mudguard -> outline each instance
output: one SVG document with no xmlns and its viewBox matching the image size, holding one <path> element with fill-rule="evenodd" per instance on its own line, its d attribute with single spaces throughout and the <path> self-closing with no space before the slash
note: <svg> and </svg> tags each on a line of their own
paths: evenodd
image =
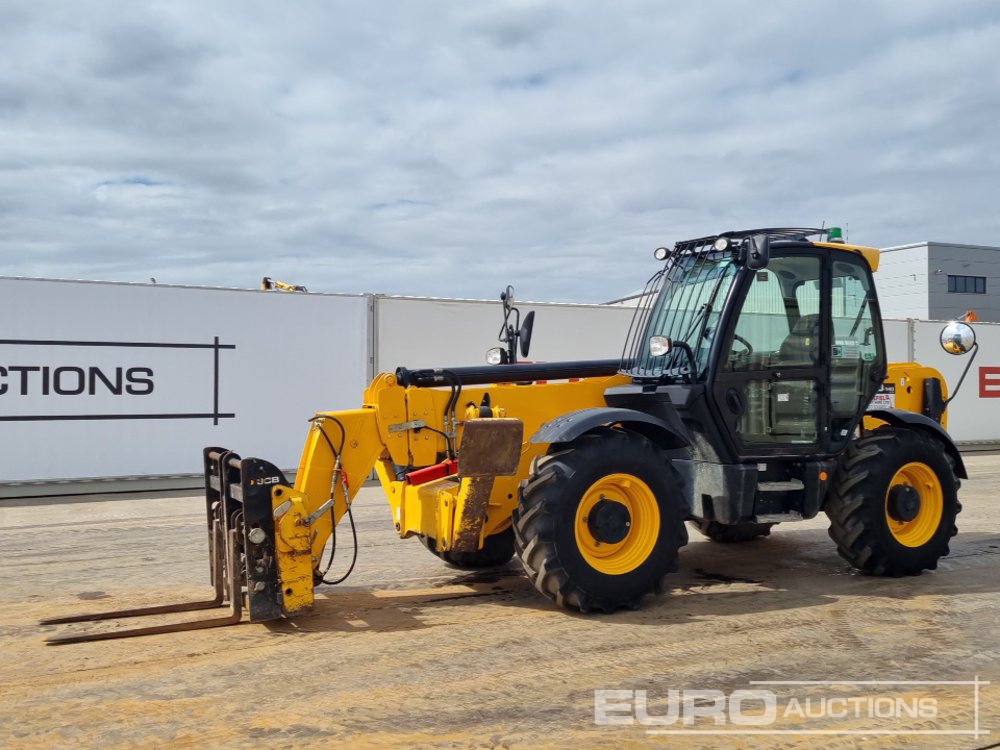
<svg viewBox="0 0 1000 750">
<path fill-rule="evenodd" d="M 536 443 L 557 443 L 568 442 L 597 427 L 618 423 L 626 424 L 637 431 L 645 435 L 664 448 L 670 449 L 688 447 L 691 443 L 690 437 L 679 420 L 673 425 L 658 417 L 633 409 L 610 407 L 592 407 L 569 412 L 542 425 L 527 442 Z"/>
<path fill-rule="evenodd" d="M 962 479 L 967 479 L 968 475 L 958 448 L 946 430 L 937 422 L 929 417 L 922 414 L 901 409 L 891 408 L 867 411 L 865 417 L 872 417 L 883 421 L 893 426 L 903 426 L 919 429 L 931 435 L 941 441 L 948 455 L 953 459 L 955 475 Z"/>
</svg>

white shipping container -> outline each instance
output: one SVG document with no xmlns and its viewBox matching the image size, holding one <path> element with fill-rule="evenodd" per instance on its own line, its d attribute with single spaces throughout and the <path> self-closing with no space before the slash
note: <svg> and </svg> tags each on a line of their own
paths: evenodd
<svg viewBox="0 0 1000 750">
<path fill-rule="evenodd" d="M 270 459 L 283 467 L 296 467 L 308 420 L 316 410 L 354 407 L 368 380 L 368 301 L 364 296 L 279 294 L 254 291 L 0 278 L 0 482 L 152 475 L 194 474 L 201 471 L 200 447 L 216 444 Z"/>
<path fill-rule="evenodd" d="M 356 408 L 373 373 L 385 369 L 482 365 L 486 349 L 496 345 L 502 317 L 500 301 L 454 300 L 363 295 L 301 294 L 154 285 L 0 278 L 0 497 L 23 493 L 23 483 L 105 478 L 197 475 L 202 471 L 200 448 L 210 444 L 269 459 L 285 469 L 296 468 L 310 417 L 318 410 Z M 535 361 L 618 358 L 634 312 L 631 307 L 518 302 L 522 315 L 537 311 L 530 357 Z M 1000 441 L 1000 324 L 975 324 L 981 350 L 956 401 L 950 406 L 949 429 L 957 441 Z M 946 355 L 937 344 L 943 323 L 887 320 L 884 327 L 891 361 L 915 360 L 940 368 L 952 390 L 969 358 Z"/>
<path fill-rule="evenodd" d="M 498 339 L 503 319 L 501 301 L 458 300 L 377 296 L 375 300 L 376 369 L 392 371 L 399 366 L 414 368 L 484 365 L 488 348 L 502 346 Z M 535 311 L 535 323 L 528 359 L 539 361 L 552 361 L 620 358 L 634 309 L 617 306 L 531 303 L 514 302 L 520 311 L 522 325 L 529 311 Z"/>
</svg>

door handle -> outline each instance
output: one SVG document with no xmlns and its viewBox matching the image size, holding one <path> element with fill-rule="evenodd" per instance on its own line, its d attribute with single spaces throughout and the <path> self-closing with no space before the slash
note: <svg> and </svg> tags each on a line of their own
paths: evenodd
<svg viewBox="0 0 1000 750">
<path fill-rule="evenodd" d="M 725 399 L 727 406 L 734 415 L 740 416 L 744 413 L 745 405 L 742 394 L 735 388 L 730 388 L 726 392 Z"/>
</svg>

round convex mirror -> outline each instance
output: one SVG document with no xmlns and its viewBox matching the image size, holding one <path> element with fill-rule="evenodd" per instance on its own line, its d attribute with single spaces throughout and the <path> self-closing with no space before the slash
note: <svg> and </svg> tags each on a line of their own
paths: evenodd
<svg viewBox="0 0 1000 750">
<path fill-rule="evenodd" d="M 971 326 L 963 322 L 951 321 L 943 328 L 940 335 L 940 344 L 945 351 L 954 355 L 962 355 L 970 351 L 975 344 L 975 333 Z"/>
</svg>

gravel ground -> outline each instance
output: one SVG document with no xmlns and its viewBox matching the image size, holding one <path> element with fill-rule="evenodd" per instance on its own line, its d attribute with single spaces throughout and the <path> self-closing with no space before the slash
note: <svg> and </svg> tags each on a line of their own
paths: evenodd
<svg viewBox="0 0 1000 750">
<path fill-rule="evenodd" d="M 672 590 L 636 611 L 582 616 L 558 610 L 530 587 L 515 561 L 501 570 L 471 574 L 446 567 L 414 540 L 398 540 L 379 487 L 363 488 L 355 507 L 361 548 L 357 570 L 341 587 L 320 587 L 314 611 L 295 620 L 57 647 L 42 644 L 48 633 L 128 626 L 120 622 L 41 628 L 37 619 L 88 610 L 198 598 L 208 592 L 203 500 L 189 492 L 0 501 L 0 557 L 3 561 L 0 682 L 0 748 L 326 748 L 330 747 L 551 748 L 983 748 L 1000 746 L 1000 527 L 1000 456 L 978 454 L 967 457 L 971 477 L 960 490 L 964 508 L 950 554 L 935 572 L 904 579 L 869 578 L 849 570 L 826 535 L 826 518 L 776 527 L 770 538 L 734 546 L 706 542 L 693 530 Z M 774 723 L 762 725 L 760 695 L 743 706 L 754 727 L 733 724 L 733 690 L 771 690 L 778 710 Z M 719 691 L 729 698 L 722 724 L 689 713 L 719 693 L 697 699 L 696 690 Z M 644 689 L 650 717 L 666 713 L 674 689 L 687 723 L 638 721 Z M 595 701 L 609 703 L 608 715 L 631 724 L 596 724 Z M 758 681 L 855 681 L 836 685 L 758 685 Z M 993 683 L 928 685 L 929 681 L 975 682 Z M 909 681 L 872 686 L 857 681 Z M 595 690 L 627 691 L 596 698 Z"/>
</svg>

